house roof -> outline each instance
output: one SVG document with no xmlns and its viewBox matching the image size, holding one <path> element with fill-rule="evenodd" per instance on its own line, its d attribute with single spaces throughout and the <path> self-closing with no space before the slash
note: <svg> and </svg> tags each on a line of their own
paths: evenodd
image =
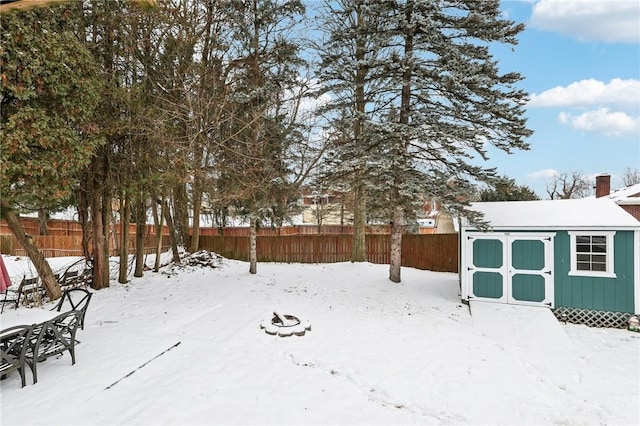
<svg viewBox="0 0 640 426">
<path fill-rule="evenodd" d="M 504 229 L 520 230 L 534 229 L 538 230 L 565 229 L 640 229 L 640 222 L 616 204 L 611 198 L 592 198 L 590 199 L 553 200 L 497 202 L 487 202 L 473 203 L 470 209 L 483 213 L 490 227 Z"/>
<path fill-rule="evenodd" d="M 613 200 L 619 205 L 628 204 L 640 204 L 640 184 L 635 184 L 619 190 L 611 192 L 607 197 Z"/>
</svg>

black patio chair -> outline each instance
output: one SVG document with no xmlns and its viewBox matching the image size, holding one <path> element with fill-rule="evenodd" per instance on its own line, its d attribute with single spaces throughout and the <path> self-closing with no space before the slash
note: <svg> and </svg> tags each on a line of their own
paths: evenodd
<svg viewBox="0 0 640 426">
<path fill-rule="evenodd" d="M 62 289 L 68 288 L 72 288 L 77 285 L 78 271 L 67 271 L 59 275 L 58 282 Z"/>
<path fill-rule="evenodd" d="M 17 309 L 22 298 L 25 302 L 33 303 L 37 297 L 41 297 L 45 291 L 40 285 L 38 277 L 33 277 L 27 278 L 25 275 L 15 291 L 11 286 L 5 290 L 4 296 L 1 302 L 2 306 L 0 309 L 0 313 L 3 312 L 6 305 L 13 306 L 14 309 Z"/>
<path fill-rule="evenodd" d="M 31 335 L 29 344 L 25 354 L 26 364 L 31 368 L 33 379 L 33 384 L 37 383 L 37 363 L 46 359 L 51 356 L 62 354 L 67 351 L 70 353 L 73 366 L 75 363 L 75 345 L 77 342 L 75 338 L 78 327 L 80 323 L 81 311 L 72 310 L 61 314 L 51 320 L 45 322 L 40 324 L 36 324 Z"/>
<path fill-rule="evenodd" d="M 18 370 L 21 378 L 22 388 L 26 383 L 25 377 L 26 353 L 33 329 L 33 325 L 20 325 L 5 329 L 0 332 L 0 377 L 4 379 L 7 374 L 13 371 Z"/>
<path fill-rule="evenodd" d="M 11 292 L 7 288 L 3 294 L 2 292 L 2 300 L 0 300 L 1 305 L 0 309 L 0 313 L 4 312 L 4 309 L 6 305 L 10 305 L 11 306 L 16 307 L 16 300 L 14 297 L 10 297 Z"/>
<path fill-rule="evenodd" d="M 85 287 L 91 287 L 93 283 L 94 276 L 93 275 L 93 267 L 87 267 L 78 275 L 78 279 L 81 285 Z"/>
<path fill-rule="evenodd" d="M 87 309 L 93 293 L 83 288 L 75 288 L 73 289 L 65 290 L 62 296 L 54 309 L 60 312 L 68 301 L 69 310 L 75 310 L 80 311 L 80 325 L 81 329 L 84 329 L 84 322 Z"/>
</svg>

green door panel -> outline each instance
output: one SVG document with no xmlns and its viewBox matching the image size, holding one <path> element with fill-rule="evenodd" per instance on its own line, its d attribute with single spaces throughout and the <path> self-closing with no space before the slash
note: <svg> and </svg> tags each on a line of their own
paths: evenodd
<svg viewBox="0 0 640 426">
<path fill-rule="evenodd" d="M 512 275 L 512 298 L 519 301 L 536 302 L 541 302 L 545 300 L 545 280 L 543 276 L 539 275 L 519 274 Z"/>
<path fill-rule="evenodd" d="M 475 297 L 479 297 L 499 299 L 503 297 L 503 278 L 502 274 L 495 272 L 475 272 L 473 275 L 473 293 Z"/>
<path fill-rule="evenodd" d="M 539 271 L 543 269 L 545 265 L 545 247 L 543 241 L 539 240 L 514 240 L 511 246 L 512 251 L 511 256 L 512 267 L 523 270 Z"/>
<path fill-rule="evenodd" d="M 488 268 L 499 268 L 503 266 L 503 245 L 501 241 L 496 239 L 477 239 L 473 241 L 473 265 L 477 267 Z"/>
</svg>

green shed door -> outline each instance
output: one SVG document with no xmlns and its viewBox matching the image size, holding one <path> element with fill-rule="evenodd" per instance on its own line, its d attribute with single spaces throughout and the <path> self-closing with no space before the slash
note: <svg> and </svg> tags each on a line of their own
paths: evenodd
<svg viewBox="0 0 640 426">
<path fill-rule="evenodd" d="M 483 300 L 513 304 L 542 305 L 553 306 L 553 276 L 552 235 L 518 233 L 518 234 L 504 233 L 474 234 L 468 236 L 467 247 L 467 257 L 471 263 L 467 267 L 467 273 L 469 297 L 478 300 Z"/>
<path fill-rule="evenodd" d="M 510 249 L 509 258 L 510 262 L 509 271 L 510 282 L 509 303 L 544 304 L 552 306 L 553 289 L 552 252 L 551 237 L 518 237 L 509 237 Z"/>
</svg>

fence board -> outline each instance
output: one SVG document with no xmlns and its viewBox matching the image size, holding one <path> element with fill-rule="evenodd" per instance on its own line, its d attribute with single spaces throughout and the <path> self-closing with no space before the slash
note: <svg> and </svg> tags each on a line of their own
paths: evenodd
<svg viewBox="0 0 640 426">
<path fill-rule="evenodd" d="M 12 235 L 0 235 L 0 253 L 11 254 L 15 253 L 14 252 L 14 245 Z"/>
</svg>

